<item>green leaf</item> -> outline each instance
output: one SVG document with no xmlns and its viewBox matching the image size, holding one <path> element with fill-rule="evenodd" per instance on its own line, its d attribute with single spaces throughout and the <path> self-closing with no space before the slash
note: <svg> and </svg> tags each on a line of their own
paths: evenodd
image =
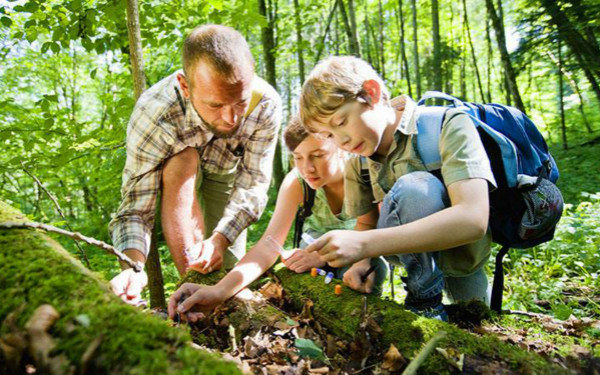
<svg viewBox="0 0 600 375">
<path fill-rule="evenodd" d="M 317 346 L 312 340 L 308 339 L 297 338 L 295 341 L 295 345 L 298 350 L 300 356 L 308 357 L 313 359 L 322 360 L 326 360 L 322 349 Z"/>
<path fill-rule="evenodd" d="M 54 94 L 50 94 L 52 95 L 44 95 L 44 97 L 46 100 L 54 102 L 58 102 L 58 96 Z"/>
<path fill-rule="evenodd" d="M 89 327 L 91 321 L 88 315 L 84 314 L 81 314 L 77 316 L 76 315 L 75 319 L 78 323 L 85 327 Z"/>
<path fill-rule="evenodd" d="M 208 0 L 208 3 L 214 7 L 216 9 L 220 11 L 221 10 L 223 10 L 223 4 L 222 0 Z"/>
<path fill-rule="evenodd" d="M 8 27 L 10 27 L 11 26 L 13 22 L 12 21 L 9 17 L 2 17 L 1 19 L 0 17 L 0 22 L 3 26 Z"/>
<path fill-rule="evenodd" d="M 552 310 L 554 314 L 554 315 L 557 319 L 564 320 L 568 319 L 571 315 L 573 311 L 570 307 L 564 304 L 560 304 L 553 307 Z"/>
<path fill-rule="evenodd" d="M 50 47 L 53 43 L 51 42 L 47 42 L 43 43 L 43 44 L 41 48 L 41 53 L 46 53 Z"/>
<path fill-rule="evenodd" d="M 52 43 L 50 47 L 53 52 L 57 54 L 60 52 L 60 46 L 56 43 Z"/>
<path fill-rule="evenodd" d="M 90 77 L 91 79 L 95 79 L 97 72 L 97 68 L 93 69 L 90 73 Z"/>
</svg>

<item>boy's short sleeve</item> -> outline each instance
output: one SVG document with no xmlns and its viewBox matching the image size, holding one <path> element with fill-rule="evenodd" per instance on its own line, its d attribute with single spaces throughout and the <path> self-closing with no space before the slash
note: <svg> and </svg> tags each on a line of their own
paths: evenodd
<svg viewBox="0 0 600 375">
<path fill-rule="evenodd" d="M 356 157 L 352 157 L 346 164 L 344 183 L 345 194 L 344 203 L 346 214 L 349 218 L 355 218 L 365 214 L 372 210 L 377 205 L 374 203 L 374 198 L 371 185 L 362 178 L 361 173 L 361 167 L 360 158 Z"/>
<path fill-rule="evenodd" d="M 448 186 L 457 181 L 474 178 L 481 178 L 487 180 L 491 187 L 496 187 L 496 182 L 493 175 L 488 157 L 475 126 L 470 118 L 463 112 L 456 110 L 449 110 L 446 115 L 446 119 L 441 132 L 440 141 L 440 153 L 442 161 L 442 168 L 441 170 L 444 182 Z"/>
</svg>

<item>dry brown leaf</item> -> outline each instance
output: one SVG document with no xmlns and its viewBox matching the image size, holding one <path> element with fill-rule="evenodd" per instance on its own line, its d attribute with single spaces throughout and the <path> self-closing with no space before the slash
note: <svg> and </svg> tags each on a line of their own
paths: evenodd
<svg viewBox="0 0 600 375">
<path fill-rule="evenodd" d="M 260 293 L 266 298 L 277 302 L 281 302 L 283 297 L 283 290 L 282 286 L 273 282 L 268 282 L 260 289 Z"/>
<path fill-rule="evenodd" d="M 407 365 L 407 361 L 392 343 L 383 358 L 383 362 L 381 368 L 390 372 L 397 371 Z"/>
</svg>

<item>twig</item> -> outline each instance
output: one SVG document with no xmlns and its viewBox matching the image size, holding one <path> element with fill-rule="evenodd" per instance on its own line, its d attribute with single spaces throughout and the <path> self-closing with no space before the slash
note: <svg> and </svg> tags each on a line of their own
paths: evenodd
<svg viewBox="0 0 600 375">
<path fill-rule="evenodd" d="M 502 310 L 503 314 L 521 315 L 524 316 L 543 319 L 544 318 L 553 320 L 557 320 L 555 318 L 549 315 L 544 314 L 540 313 L 536 313 L 524 311 L 514 310 Z"/>
<path fill-rule="evenodd" d="M 65 222 L 65 224 L 69 230 L 69 231 L 73 232 L 73 230 L 69 224 L 60 206 L 55 197 L 51 194 L 37 177 L 28 171 L 23 162 L 21 162 L 22 167 L 25 173 L 31 177 L 48 196 L 53 202 L 59 214 Z M 74 241 L 81 254 L 81 256 L 86 265 L 88 269 L 92 269 L 88 258 L 84 250 L 77 241 Z"/>
<path fill-rule="evenodd" d="M 41 229 L 45 231 L 64 235 L 76 240 L 80 240 L 86 243 L 100 248 L 116 256 L 120 260 L 124 262 L 137 272 L 143 271 L 143 266 L 139 263 L 135 262 L 125 255 L 117 250 L 112 246 L 104 242 L 83 235 L 77 232 L 70 232 L 60 228 L 45 224 L 30 222 L 0 222 L 0 229 L 11 229 L 30 228 Z"/>
<path fill-rule="evenodd" d="M 439 331 L 427 342 L 413 360 L 409 364 L 405 370 L 403 371 L 402 375 L 415 375 L 418 369 L 433 350 L 441 339 L 443 339 L 446 335 L 446 331 Z"/>
</svg>

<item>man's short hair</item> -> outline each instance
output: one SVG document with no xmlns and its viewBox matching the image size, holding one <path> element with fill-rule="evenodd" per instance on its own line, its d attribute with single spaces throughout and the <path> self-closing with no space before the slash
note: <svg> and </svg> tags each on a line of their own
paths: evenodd
<svg viewBox="0 0 600 375">
<path fill-rule="evenodd" d="M 184 41 L 182 51 L 182 57 L 183 69 L 186 77 L 191 77 L 193 70 L 200 61 L 208 62 L 214 70 L 224 78 L 230 81 L 234 81 L 238 79 L 240 74 L 250 69 L 254 72 L 254 61 L 249 47 L 245 39 L 241 33 L 230 27 L 226 26 L 209 24 L 200 26 L 191 31 Z"/>
<path fill-rule="evenodd" d="M 372 67 L 365 61 L 359 58 L 351 56 L 335 56 L 320 62 L 312 71 L 303 86 L 300 98 L 300 121 L 311 131 L 311 122 L 322 122 L 318 119 L 327 118 L 334 114 L 340 107 L 349 102 L 356 100 L 364 95 L 363 84 L 366 80 L 374 80 L 380 83 L 383 100 L 388 101 L 389 93 L 383 81 Z"/>
<path fill-rule="evenodd" d="M 293 152 L 298 146 L 301 143 L 310 135 L 307 130 L 303 125 L 298 114 L 295 114 L 290 120 L 284 132 L 284 141 L 290 152 Z"/>
</svg>

